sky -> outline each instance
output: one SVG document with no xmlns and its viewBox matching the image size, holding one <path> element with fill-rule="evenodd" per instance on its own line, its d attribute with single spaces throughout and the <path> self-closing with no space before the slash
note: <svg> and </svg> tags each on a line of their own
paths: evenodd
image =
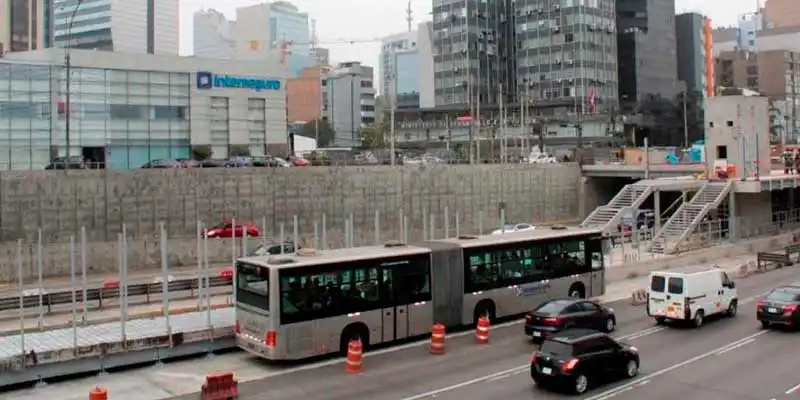
<svg viewBox="0 0 800 400">
<path fill-rule="evenodd" d="M 359 61 L 377 68 L 380 49 L 379 38 L 392 34 L 407 31 L 406 13 L 407 0 L 288 0 L 301 10 L 306 12 L 317 21 L 317 34 L 321 47 L 330 48 L 332 62 Z M 676 0 L 676 12 L 698 12 L 710 17 L 715 27 L 734 25 L 739 15 L 755 11 L 758 0 Z M 235 8 L 260 3 L 262 1 L 244 0 L 181 0 L 181 54 L 192 54 L 192 14 L 198 10 L 212 8 L 223 13 L 230 19 L 235 16 Z M 432 0 L 411 0 L 411 7 L 414 12 L 414 25 L 431 19 Z M 377 40 L 371 43 L 343 44 L 325 44 L 326 41 L 347 41 Z"/>
</svg>

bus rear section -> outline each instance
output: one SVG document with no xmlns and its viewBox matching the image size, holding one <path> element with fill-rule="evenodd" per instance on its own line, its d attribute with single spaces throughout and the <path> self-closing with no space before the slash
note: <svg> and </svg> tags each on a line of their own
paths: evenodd
<svg viewBox="0 0 800 400">
<path fill-rule="evenodd" d="M 271 358 L 277 346 L 277 323 L 273 321 L 271 311 L 276 308 L 271 306 L 271 290 L 270 268 L 264 265 L 238 261 L 235 270 L 235 291 L 236 295 L 235 314 L 236 319 L 234 329 L 237 346 L 260 357 Z"/>
</svg>

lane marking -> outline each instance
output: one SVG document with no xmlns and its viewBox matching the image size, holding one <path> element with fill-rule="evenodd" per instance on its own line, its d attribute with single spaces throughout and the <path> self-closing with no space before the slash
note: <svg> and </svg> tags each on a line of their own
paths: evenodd
<svg viewBox="0 0 800 400">
<path fill-rule="evenodd" d="M 656 333 L 662 331 L 666 329 L 665 327 L 656 327 L 648 329 L 647 329 L 637 333 L 618 338 L 616 339 L 627 340 L 631 340 L 636 339 Z"/>
<path fill-rule="evenodd" d="M 752 343 L 756 341 L 756 339 L 750 339 L 746 341 L 745 341 L 734 346 L 728 348 L 724 350 L 717 352 L 716 355 L 723 355 L 731 351 L 747 345 Z"/>
<path fill-rule="evenodd" d="M 617 393 L 627 388 L 635 386 L 640 383 L 658 376 L 662 375 L 704 359 L 714 355 L 721 351 L 768 333 L 768 331 L 761 331 L 757 333 L 740 339 L 734 342 L 683 361 L 668 367 L 649 374 L 623 385 L 606 391 L 594 396 L 584 399 L 585 400 L 599 400 L 607 398 L 607 396 Z"/>
<path fill-rule="evenodd" d="M 634 389 L 633 387 L 629 387 L 615 393 L 602 397 L 599 399 L 597 400 L 605 400 L 624 393 L 630 391 Z"/>
<path fill-rule="evenodd" d="M 791 394 L 797 392 L 799 389 L 800 391 L 800 384 L 799 384 L 795 386 L 786 391 L 785 394 Z"/>
<path fill-rule="evenodd" d="M 516 371 L 516 372 L 498 376 L 487 380 L 487 383 L 490 382 L 498 381 L 499 380 L 511 377 L 512 375 L 522 371 Z"/>
</svg>

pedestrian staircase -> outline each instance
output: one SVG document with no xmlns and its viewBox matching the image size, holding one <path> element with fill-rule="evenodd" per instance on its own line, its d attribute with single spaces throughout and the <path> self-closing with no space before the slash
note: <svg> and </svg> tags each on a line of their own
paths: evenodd
<svg viewBox="0 0 800 400">
<path fill-rule="evenodd" d="M 723 182 L 708 182 L 693 196 L 691 200 L 681 205 L 655 235 L 652 242 L 650 252 L 660 254 L 667 254 L 673 252 L 681 242 L 688 238 L 706 216 L 710 210 L 718 207 L 730 192 L 733 182 L 728 180 Z"/>
<path fill-rule="evenodd" d="M 596 208 L 583 222 L 581 226 L 587 228 L 602 228 L 604 233 L 608 233 L 615 232 L 620 222 L 620 218 L 624 215 L 626 211 L 638 209 L 653 192 L 653 187 L 647 183 L 637 182 L 637 183 L 626 185 L 608 204 Z"/>
</svg>

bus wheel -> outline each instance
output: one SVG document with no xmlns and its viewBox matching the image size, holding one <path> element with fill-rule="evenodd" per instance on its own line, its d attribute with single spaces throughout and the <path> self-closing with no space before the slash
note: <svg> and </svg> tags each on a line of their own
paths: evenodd
<svg viewBox="0 0 800 400">
<path fill-rule="evenodd" d="M 496 315 L 496 307 L 494 303 L 490 300 L 481 300 L 476 306 L 474 310 L 473 320 L 473 324 L 477 327 L 478 320 L 482 317 L 488 317 L 490 321 L 494 322 Z"/>
<path fill-rule="evenodd" d="M 574 298 L 582 299 L 585 298 L 585 288 L 583 284 L 581 283 L 575 283 L 569 287 L 569 297 Z"/>
<path fill-rule="evenodd" d="M 349 342 L 356 339 L 360 340 L 362 344 L 362 348 L 366 350 L 369 346 L 369 329 L 362 323 L 353 323 L 355 324 L 348 325 L 342 332 L 340 340 L 340 352 L 343 356 L 347 356 Z"/>
</svg>

